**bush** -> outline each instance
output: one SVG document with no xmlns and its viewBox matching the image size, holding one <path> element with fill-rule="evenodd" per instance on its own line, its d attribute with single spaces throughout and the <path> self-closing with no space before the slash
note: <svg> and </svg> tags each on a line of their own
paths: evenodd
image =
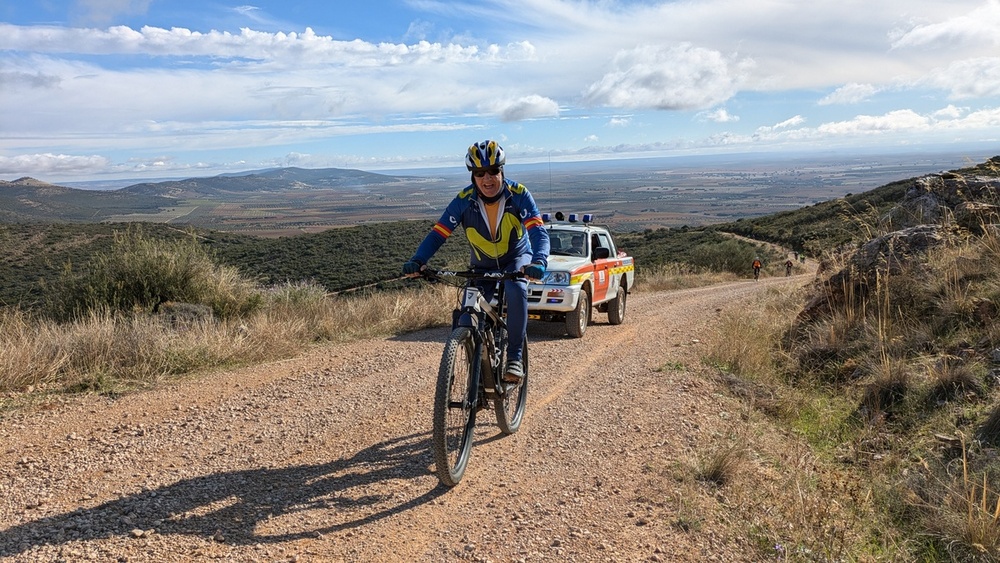
<svg viewBox="0 0 1000 563">
<path fill-rule="evenodd" d="M 262 298 L 255 285 L 243 278 L 235 268 L 217 265 L 193 236 L 175 240 L 157 240 L 146 236 L 140 226 L 130 226 L 125 232 L 116 231 L 111 250 L 95 254 L 86 266 L 77 271 L 68 263 L 59 278 L 45 289 L 46 310 L 55 320 L 66 321 L 83 317 L 92 312 L 105 310 L 114 313 L 153 312 L 164 302 L 179 302 L 202 304 L 210 307 L 215 315 L 224 318 L 246 315 L 260 306 Z"/>
</svg>

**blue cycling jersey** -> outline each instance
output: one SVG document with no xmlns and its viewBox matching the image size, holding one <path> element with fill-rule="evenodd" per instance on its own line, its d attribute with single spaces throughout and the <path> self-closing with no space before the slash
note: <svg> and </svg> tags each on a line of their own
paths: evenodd
<svg viewBox="0 0 1000 563">
<path fill-rule="evenodd" d="M 521 184 L 505 179 L 500 194 L 499 206 L 502 211 L 497 214 L 495 228 L 491 230 L 484 206 L 474 186 L 470 184 L 453 199 L 431 231 L 422 241 L 412 259 L 425 265 L 457 227 L 463 226 L 471 248 L 470 267 L 474 269 L 501 270 L 518 261 L 520 267 L 532 261 L 546 266 L 549 252 L 549 239 L 536 204 L 529 191 Z"/>
</svg>

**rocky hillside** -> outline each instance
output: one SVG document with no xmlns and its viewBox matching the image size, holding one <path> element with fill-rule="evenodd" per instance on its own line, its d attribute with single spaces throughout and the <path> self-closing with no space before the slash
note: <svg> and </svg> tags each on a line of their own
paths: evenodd
<svg viewBox="0 0 1000 563">
<path fill-rule="evenodd" d="M 920 177 L 911 180 L 900 201 L 879 217 L 877 223 L 869 227 L 872 239 L 843 246 L 824 262 L 821 272 L 828 271 L 837 258 L 846 259 L 846 264 L 825 281 L 825 288 L 806 309 L 805 314 L 811 316 L 817 314 L 817 309 L 841 300 L 846 292 L 863 297 L 879 277 L 900 275 L 915 262 L 926 258 L 932 249 L 944 246 L 958 247 L 971 239 L 1000 235 L 1000 156 L 972 168 Z"/>
<path fill-rule="evenodd" d="M 1000 522 L 996 510 L 1000 487 L 1000 244 L 1000 156 L 973 168 L 916 178 L 893 187 L 899 198 L 856 222 L 855 236 L 826 255 L 807 302 L 782 343 L 774 395 L 794 396 L 800 401 L 793 423 L 821 456 L 837 460 L 833 471 L 847 471 L 865 480 L 874 510 L 887 518 L 908 543 L 906 560 L 939 561 L 1000 561 Z"/>
</svg>

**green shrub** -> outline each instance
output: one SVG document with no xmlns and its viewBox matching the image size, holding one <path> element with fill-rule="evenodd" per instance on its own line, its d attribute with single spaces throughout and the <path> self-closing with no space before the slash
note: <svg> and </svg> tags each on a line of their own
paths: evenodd
<svg viewBox="0 0 1000 563">
<path fill-rule="evenodd" d="M 245 315 L 260 306 L 262 298 L 255 285 L 243 278 L 235 268 L 216 265 L 204 247 L 193 236 L 174 240 L 159 240 L 146 236 L 140 226 L 130 226 L 127 230 L 115 232 L 111 250 L 94 254 L 88 263 L 78 270 L 68 263 L 59 278 L 44 289 L 47 312 L 54 318 L 63 321 L 79 318 L 91 312 L 106 310 L 113 313 L 142 311 L 154 312 L 161 303 L 172 302 L 198 303 L 210 307 L 215 315 L 224 318 Z"/>
</svg>

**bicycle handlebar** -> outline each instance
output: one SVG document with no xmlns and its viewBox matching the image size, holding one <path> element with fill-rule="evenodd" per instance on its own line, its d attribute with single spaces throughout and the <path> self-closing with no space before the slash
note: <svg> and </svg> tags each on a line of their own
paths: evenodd
<svg viewBox="0 0 1000 563">
<path fill-rule="evenodd" d="M 527 276 L 521 271 L 507 272 L 479 272 L 471 270 L 458 271 L 440 270 L 425 268 L 419 271 L 419 277 L 441 280 L 445 278 L 454 278 L 492 280 L 514 280 L 523 279 Z"/>
</svg>

